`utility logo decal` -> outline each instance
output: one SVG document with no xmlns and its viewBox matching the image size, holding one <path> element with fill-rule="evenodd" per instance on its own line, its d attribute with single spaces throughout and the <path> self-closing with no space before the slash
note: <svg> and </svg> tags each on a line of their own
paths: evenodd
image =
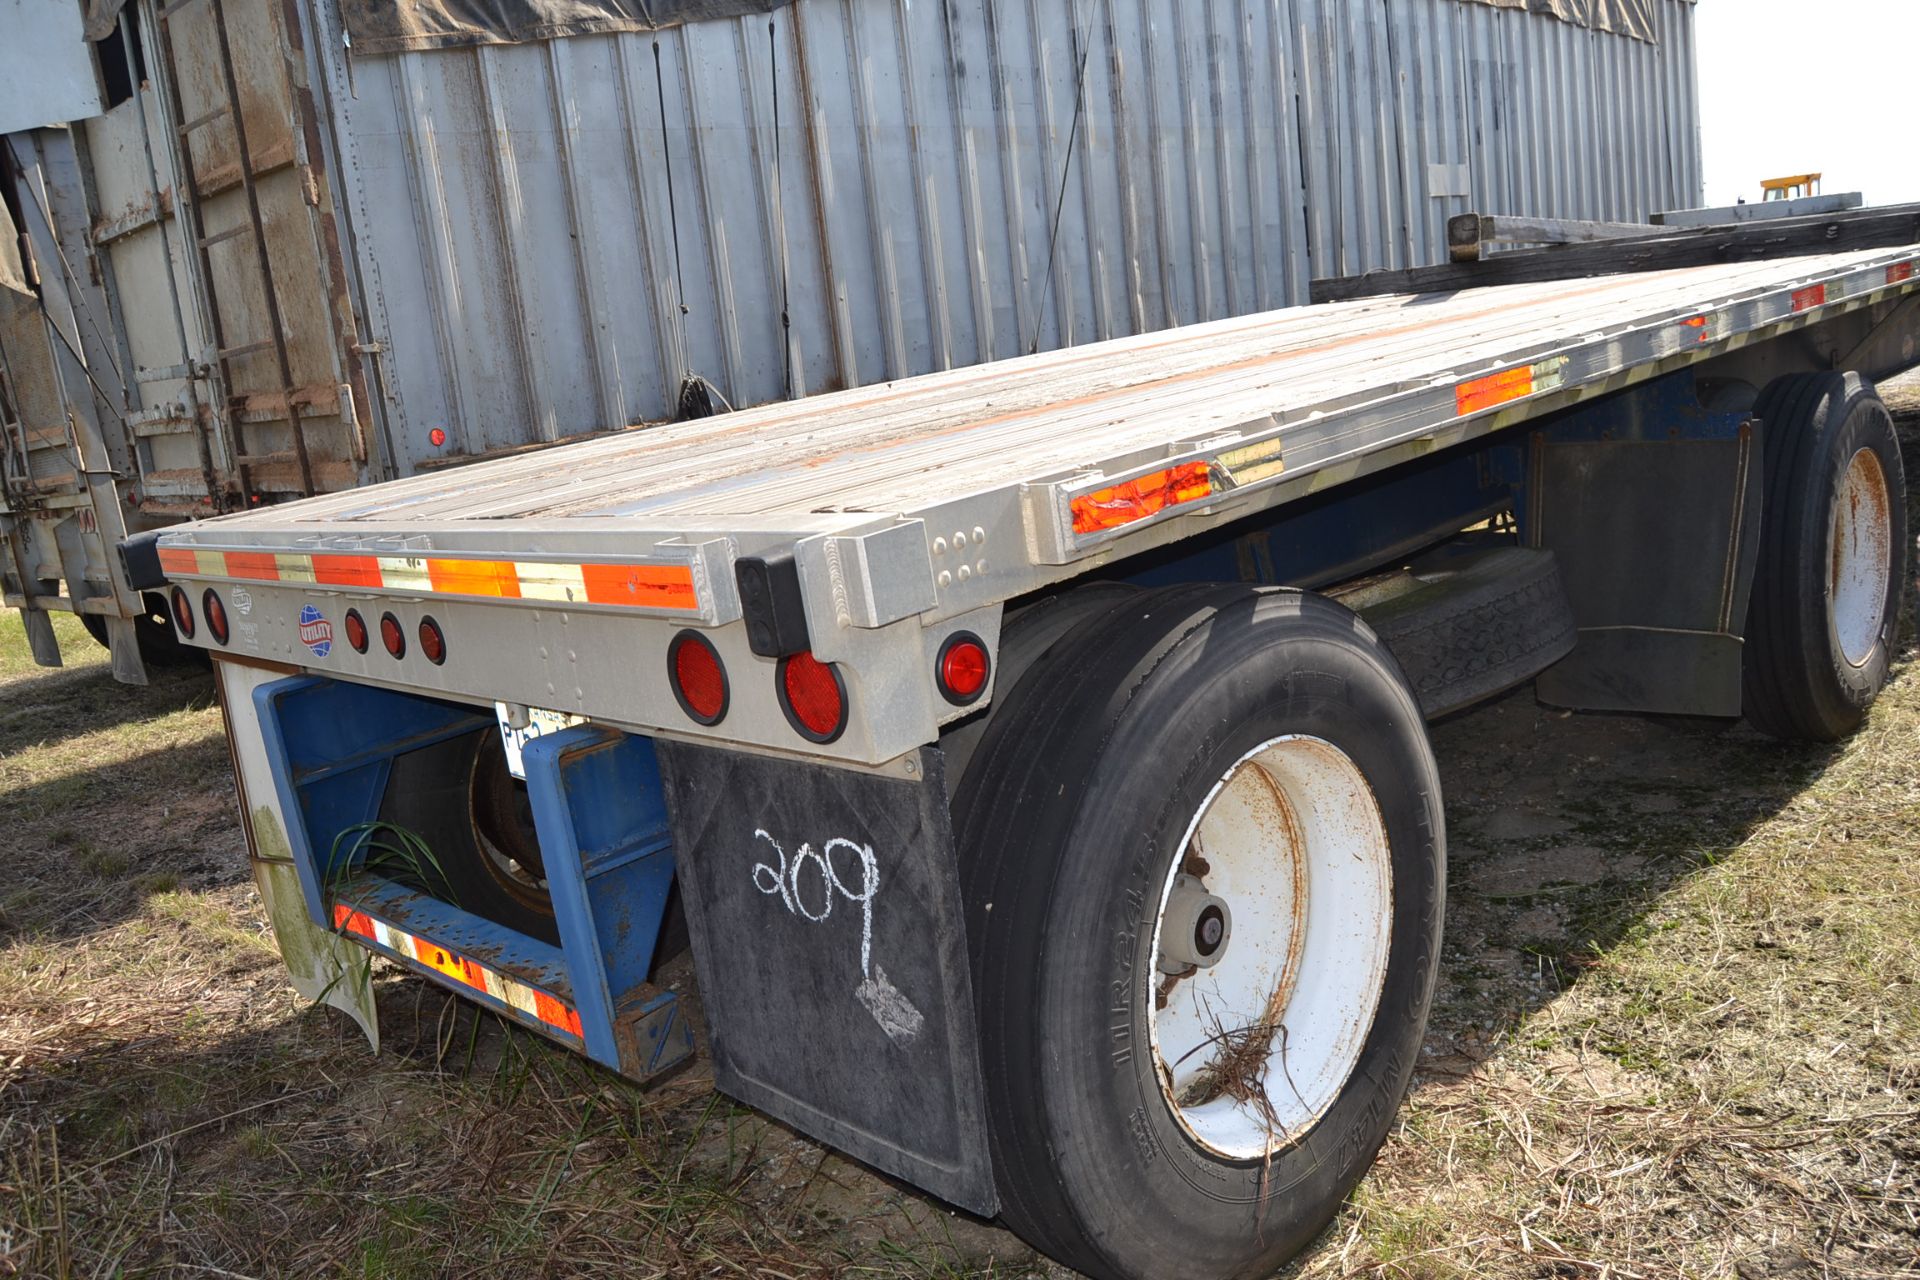
<svg viewBox="0 0 1920 1280">
<path fill-rule="evenodd" d="M 333 635 L 332 625 L 316 607 L 309 604 L 302 607 L 299 619 L 299 634 L 301 640 L 317 658 L 326 658 L 331 651 Z"/>
</svg>

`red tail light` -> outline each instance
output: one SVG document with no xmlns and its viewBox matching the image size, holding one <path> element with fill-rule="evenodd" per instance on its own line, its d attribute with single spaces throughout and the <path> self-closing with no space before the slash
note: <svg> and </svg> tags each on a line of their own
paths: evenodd
<svg viewBox="0 0 1920 1280">
<path fill-rule="evenodd" d="M 406 650 L 406 639 L 404 630 L 395 616 L 391 612 L 383 614 L 380 623 L 380 632 L 384 647 L 396 659 L 404 657 Z"/>
<path fill-rule="evenodd" d="M 214 590 L 209 587 L 203 595 L 203 612 L 212 638 L 223 647 L 228 644 L 230 633 L 229 622 L 222 602 Z"/>
<path fill-rule="evenodd" d="M 443 664 L 446 657 L 446 643 L 440 625 L 429 615 L 421 620 L 418 630 L 422 653 L 435 665 Z"/>
<path fill-rule="evenodd" d="M 953 705 L 965 706 L 977 701 L 986 690 L 991 669 L 990 657 L 981 639 L 969 632 L 960 632 L 950 637 L 941 648 L 936 665 L 936 683 L 943 697 Z"/>
<path fill-rule="evenodd" d="M 188 596 L 182 588 L 177 586 L 172 589 L 170 596 L 171 609 L 175 624 L 183 638 L 193 639 L 196 629 L 194 616 Z"/>
<path fill-rule="evenodd" d="M 358 653 L 366 654 L 369 643 L 369 633 L 364 619 L 357 610 L 349 609 L 344 618 L 344 631 L 349 644 Z"/>
<path fill-rule="evenodd" d="M 683 630 L 671 643 L 668 654 L 669 683 L 681 708 L 694 722 L 707 726 L 718 724 L 726 715 L 730 699 L 729 682 L 723 665 L 712 643 L 697 632 Z"/>
<path fill-rule="evenodd" d="M 846 725 L 847 700 L 844 682 L 834 666 L 821 662 L 809 652 L 782 659 L 778 669 L 781 706 L 793 728 L 809 741 L 823 745 L 838 740 Z"/>
</svg>

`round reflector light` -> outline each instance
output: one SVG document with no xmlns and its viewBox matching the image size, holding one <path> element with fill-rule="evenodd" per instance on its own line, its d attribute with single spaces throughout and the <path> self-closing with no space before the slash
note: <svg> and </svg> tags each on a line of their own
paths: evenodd
<svg viewBox="0 0 1920 1280">
<path fill-rule="evenodd" d="M 171 609 L 175 624 L 183 638 L 191 640 L 194 636 L 196 628 L 195 620 L 188 596 L 182 588 L 177 586 L 172 589 L 170 596 Z"/>
<path fill-rule="evenodd" d="M 356 609 L 348 609 L 344 619 L 344 631 L 349 644 L 358 653 L 366 654 L 369 644 L 369 633 L 363 617 Z"/>
<path fill-rule="evenodd" d="M 943 697 L 953 705 L 964 706 L 977 702 L 986 690 L 991 669 L 991 661 L 983 640 L 969 632 L 959 632 L 948 638 L 939 652 L 936 667 L 936 683 Z"/>
<path fill-rule="evenodd" d="M 406 651 L 406 639 L 404 630 L 394 614 L 389 612 L 382 615 L 379 626 L 384 648 L 396 659 L 403 657 Z"/>
<path fill-rule="evenodd" d="M 695 722 L 705 726 L 717 725 L 727 714 L 730 698 L 729 682 L 720 658 L 712 643 L 697 632 L 681 631 L 670 644 L 668 655 L 669 683 L 682 710 Z"/>
<path fill-rule="evenodd" d="M 228 644 L 230 633 L 229 621 L 222 601 L 212 588 L 208 588 L 203 594 L 202 611 L 208 625 L 210 635 L 223 647 Z"/>
<path fill-rule="evenodd" d="M 442 630 L 434 618 L 428 616 L 421 619 L 418 630 L 422 653 L 435 665 L 443 664 L 446 657 L 446 643 Z"/>
<path fill-rule="evenodd" d="M 784 658 L 777 669 L 781 706 L 792 727 L 807 740 L 820 744 L 831 743 L 839 738 L 846 725 L 847 700 L 844 682 L 835 667 L 821 662 L 809 652 Z"/>
</svg>

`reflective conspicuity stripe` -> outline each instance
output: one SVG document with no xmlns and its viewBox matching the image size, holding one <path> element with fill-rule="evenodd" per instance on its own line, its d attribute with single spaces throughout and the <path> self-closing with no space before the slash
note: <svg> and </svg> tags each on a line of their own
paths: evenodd
<svg viewBox="0 0 1920 1280">
<path fill-rule="evenodd" d="M 222 551 L 164 547 L 158 552 L 163 572 L 175 577 L 210 577 L 425 594 L 592 604 L 673 612 L 698 612 L 700 604 L 691 566 L 680 564 L 597 563 L 557 563 L 456 558 Z"/>
<path fill-rule="evenodd" d="M 1463 417 L 1518 400 L 1559 388 L 1563 381 L 1563 369 L 1568 362 L 1566 357 L 1555 357 L 1528 365 L 1505 370 L 1461 383 L 1455 389 L 1457 415 Z"/>
<path fill-rule="evenodd" d="M 560 999 L 362 912 L 342 904 L 334 906 L 334 927 L 346 933 L 357 935 L 466 987 L 496 999 L 530 1019 L 579 1038 L 585 1038 L 578 1012 Z"/>
</svg>

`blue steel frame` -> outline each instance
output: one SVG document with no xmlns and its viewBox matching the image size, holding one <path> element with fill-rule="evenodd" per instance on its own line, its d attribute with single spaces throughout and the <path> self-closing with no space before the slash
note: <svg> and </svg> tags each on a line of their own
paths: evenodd
<svg viewBox="0 0 1920 1280">
<path fill-rule="evenodd" d="M 1695 373 L 1690 368 L 1581 405 L 1479 442 L 1442 451 L 1288 505 L 1271 513 L 1115 566 L 1109 575 L 1149 588 L 1198 581 L 1245 581 L 1310 589 L 1347 579 L 1429 546 L 1502 511 L 1512 511 L 1524 535 L 1532 519 L 1533 465 L 1539 445 L 1583 441 L 1736 441 L 1747 413 L 1710 411 L 1700 403 Z"/>
<path fill-rule="evenodd" d="M 493 716 L 465 706 L 344 681 L 302 676 L 264 684 L 253 695 L 307 913 L 318 926 L 332 930 L 335 900 L 556 996 L 576 1008 L 583 1031 L 580 1041 L 482 991 L 459 985 L 459 992 L 636 1079 L 663 1071 L 690 1055 L 694 1042 L 673 995 L 646 984 L 675 871 L 665 804 L 651 740 L 601 727 L 582 726 L 532 742 L 524 752 L 528 788 L 561 945 L 554 946 L 362 868 L 364 851 L 333 865 L 339 833 L 378 818 L 396 757 L 463 734 L 495 730 Z M 415 959 L 351 934 L 360 943 L 444 984 L 446 977 Z"/>
</svg>

